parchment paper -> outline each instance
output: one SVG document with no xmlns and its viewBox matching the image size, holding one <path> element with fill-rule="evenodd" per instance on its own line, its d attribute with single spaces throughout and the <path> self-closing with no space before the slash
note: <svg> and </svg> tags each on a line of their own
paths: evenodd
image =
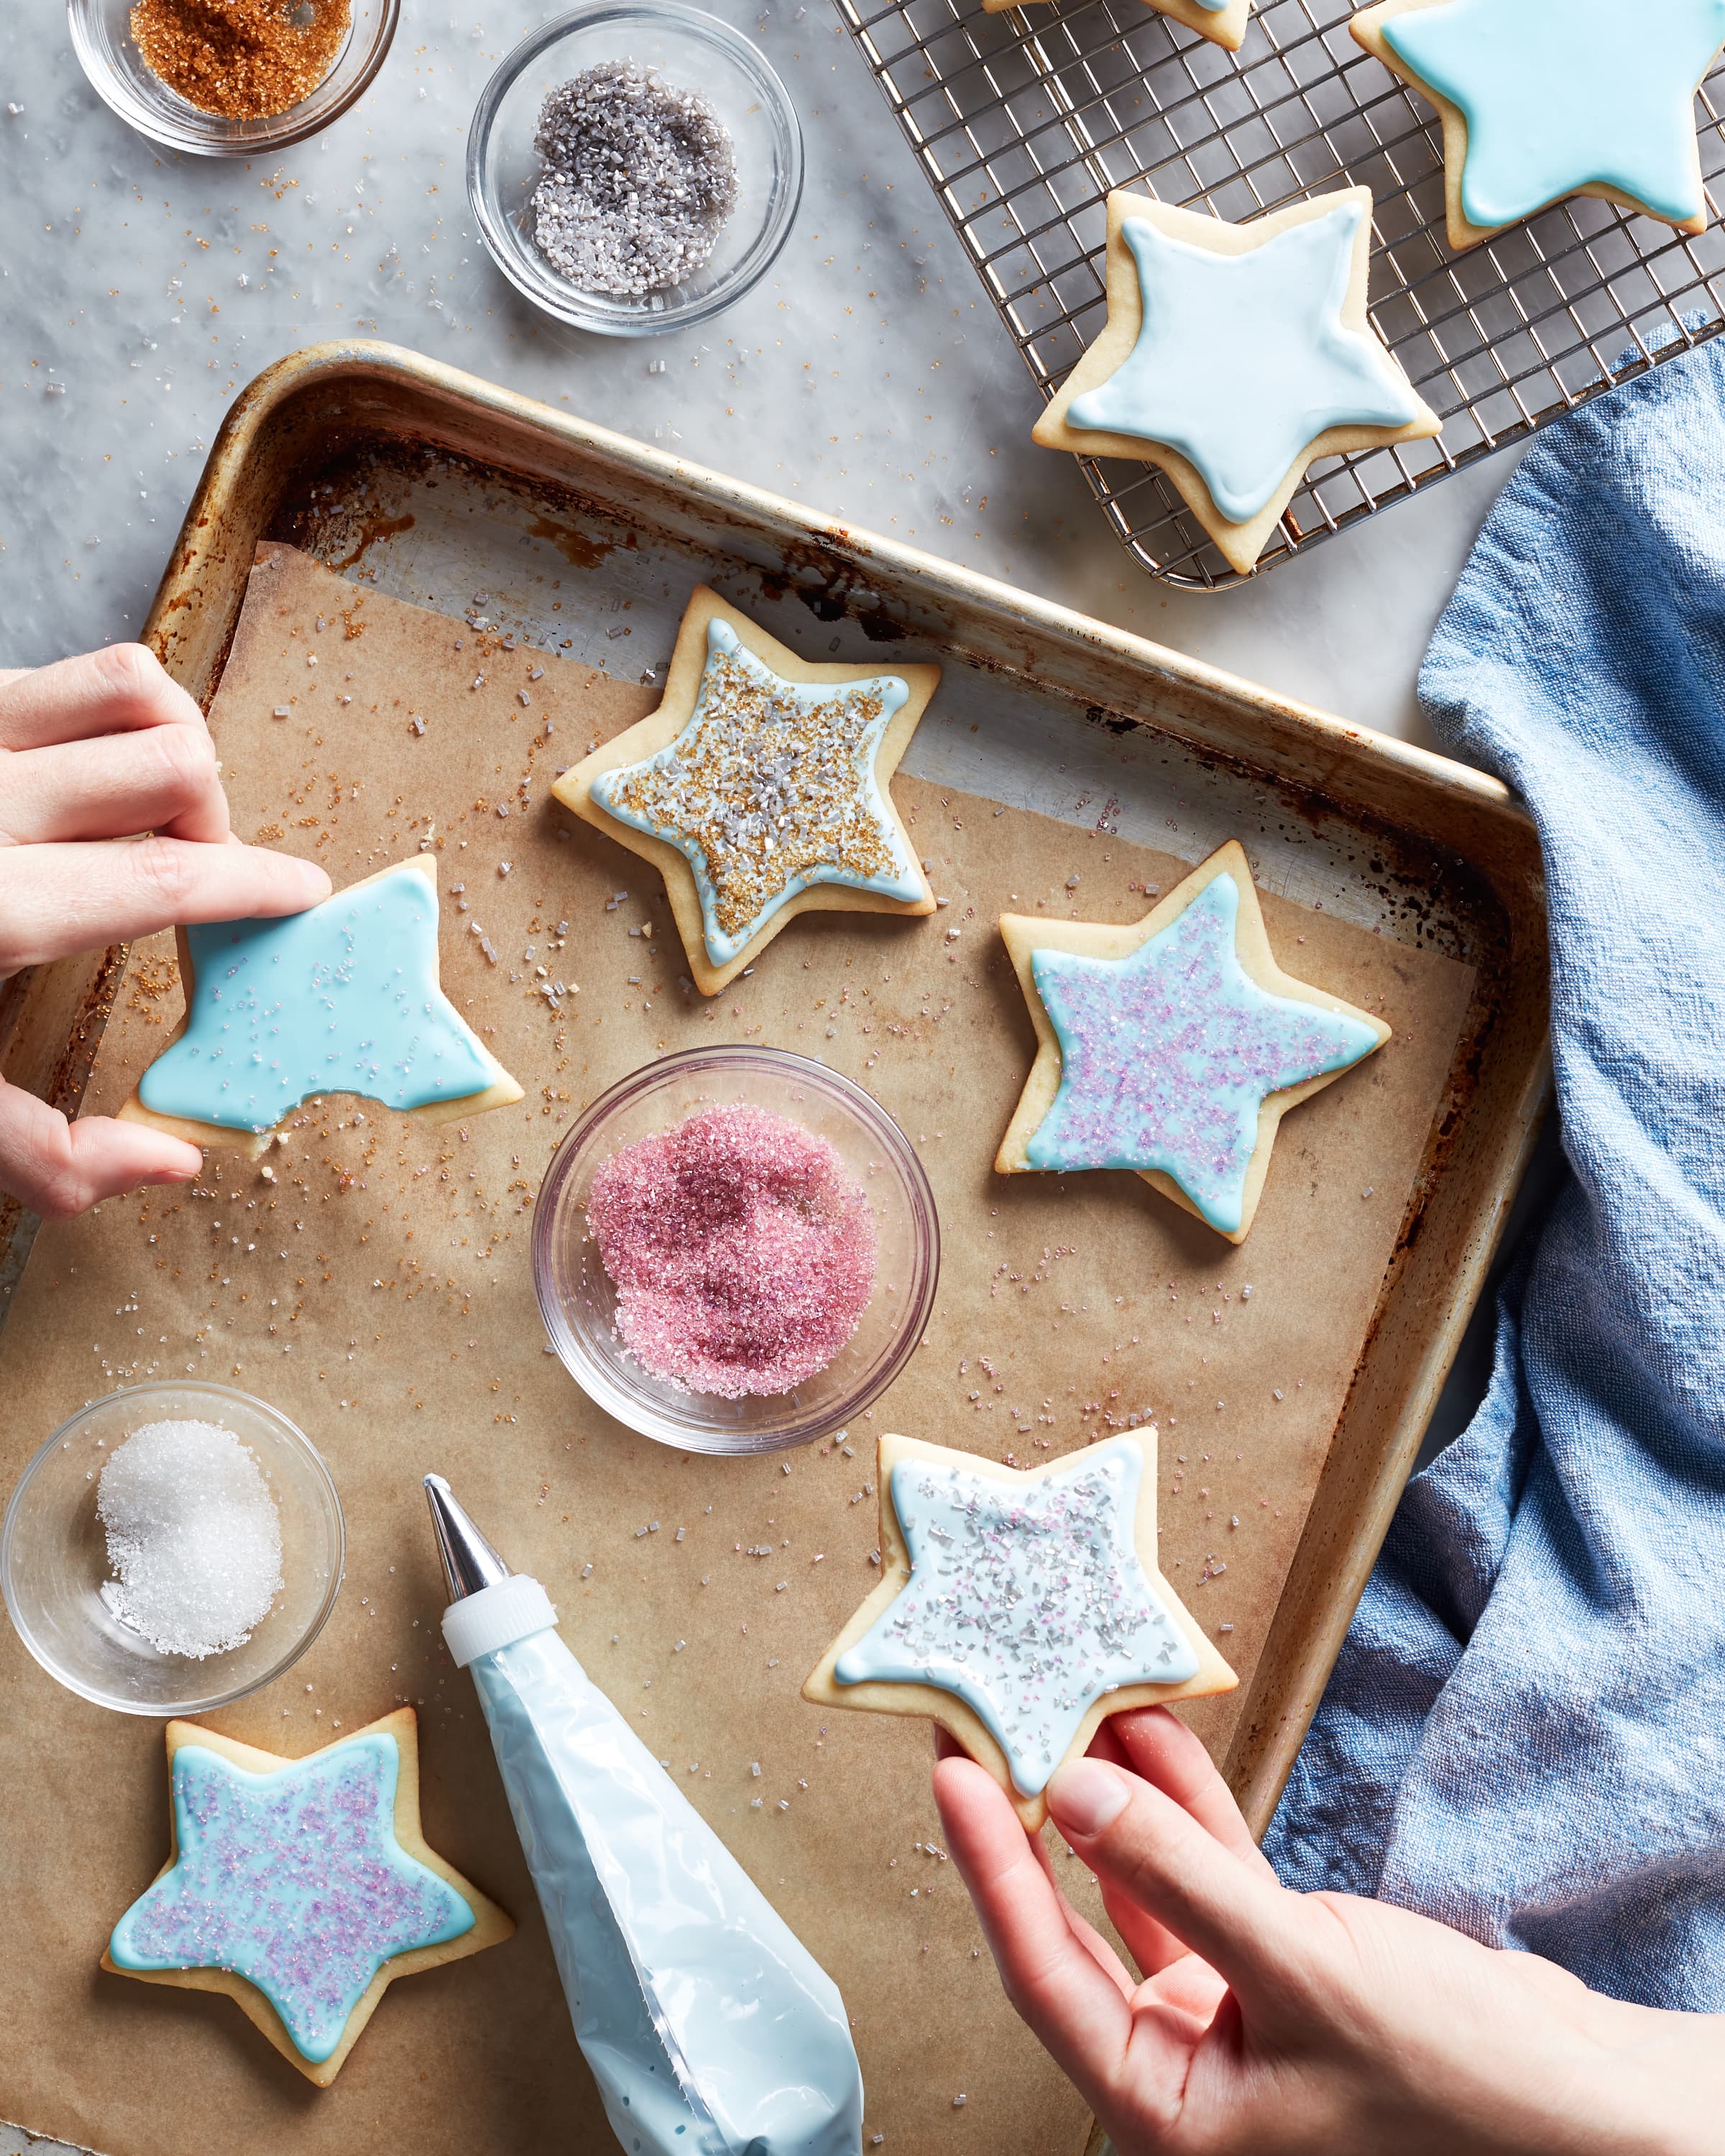
<svg viewBox="0 0 1725 2156">
<path fill-rule="evenodd" d="M 1271 942 L 1287 968 L 1385 1015 L 1394 1041 L 1286 1122 L 1255 1227 L 1236 1250 L 1128 1175 L 998 1178 L 990 1161 L 1033 1053 L 1033 1031 L 993 923 L 1001 909 L 1130 920 L 1190 864 L 909 779 L 896 785 L 946 908 L 928 921 L 811 916 L 716 1003 L 692 996 L 661 892 L 639 861 L 548 803 L 555 770 L 653 705 L 639 671 L 668 655 L 622 644 L 615 680 L 362 590 L 285 547 L 264 549 L 212 720 L 239 831 L 323 861 L 339 886 L 431 841 L 441 870 L 444 984 L 528 1094 L 525 1104 L 438 1131 L 342 1099 L 306 1114 L 259 1168 L 213 1154 L 193 1191 L 145 1194 L 40 1234 L 0 1342 L 4 1483 L 87 1397 L 187 1368 L 270 1399 L 312 1435 L 341 1485 L 350 1539 L 347 1585 L 324 1637 L 286 1679 L 215 1719 L 228 1734 L 285 1753 L 308 1749 L 407 1699 L 419 1705 L 427 1837 L 521 1920 L 508 1944 L 394 1986 L 332 2090 L 314 2091 L 222 1999 L 141 1985 L 97 1971 L 107 1931 L 161 1862 L 168 1834 L 161 1727 L 90 1707 L 55 1686 L 5 1629 L 0 1661 L 10 1764 L 0 1866 L 11 1951 L 0 1959 L 0 2113 L 121 2155 L 537 2155 L 612 2146 L 578 2051 L 469 1681 L 441 1650 L 441 1590 L 419 1481 L 439 1468 L 516 1566 L 547 1584 L 568 1639 L 841 1985 L 855 2020 L 874 2133 L 898 2156 L 962 2147 L 987 2156 L 1078 2156 L 1085 2107 L 1005 2006 L 960 1882 L 941 1855 L 923 1726 L 807 1707 L 797 1686 L 875 1577 L 873 1434 L 886 1427 L 1029 1464 L 1153 1414 L 1161 1424 L 1164 1566 L 1247 1684 L 1377 1298 L 1467 1002 L 1469 970 L 1266 895 Z M 870 1086 L 915 1139 L 937 1189 L 946 1243 L 937 1315 L 908 1375 L 842 1446 L 744 1463 L 679 1455 L 608 1424 L 547 1352 L 528 1275 L 528 1214 L 549 1154 L 578 1106 L 655 1052 L 714 1039 L 762 1040 L 821 1056 Z M 92 1111 L 121 1101 L 179 1008 L 170 937 L 136 950 L 91 1081 Z M 1190 1716 L 1219 1749 L 1244 1691 Z M 580 988 L 557 1015 L 536 992 L 536 964 Z"/>
</svg>

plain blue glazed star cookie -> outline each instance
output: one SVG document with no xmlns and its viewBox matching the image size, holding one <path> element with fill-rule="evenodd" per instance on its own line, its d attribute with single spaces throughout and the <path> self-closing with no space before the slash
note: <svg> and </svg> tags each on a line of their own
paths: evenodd
<svg viewBox="0 0 1725 2156">
<path fill-rule="evenodd" d="M 439 983 L 436 870 L 430 857 L 420 855 L 342 890 L 306 911 L 281 918 L 195 925 L 177 933 L 187 1014 L 165 1050 L 145 1071 L 120 1115 L 169 1130 L 197 1143 L 261 1155 L 277 1127 L 308 1098 L 349 1094 L 439 1122 L 519 1101 L 522 1091 L 449 1002 Z"/>
<path fill-rule="evenodd" d="M 282 2054 L 317 2085 L 328 2087 L 392 1979 L 495 1944 L 514 1930 L 512 1920 L 427 1846 L 419 1825 L 417 1717 L 404 1707 L 309 1756 L 290 1761 L 182 1721 L 167 1724 L 172 1851 L 161 1873 L 116 1924 L 101 1964 L 112 1973 L 231 1995 Z"/>
<path fill-rule="evenodd" d="M 1725 42 L 1725 0 L 1385 0 L 1354 17 L 1350 28 L 1358 42 L 1438 106 L 1444 125 L 1448 239 L 1459 251 L 1554 203 L 1577 194 L 1595 195 L 1696 234 L 1705 229 L 1707 214 L 1697 135 L 1694 94 Z"/>
<path fill-rule="evenodd" d="M 1148 1704 L 1226 1691 L 1237 1681 L 1162 1577 L 1156 1555 L 1156 1430 L 1151 1426 L 1106 1440 L 1034 1471 L 1020 1471 L 896 1435 L 881 1437 L 878 1460 L 882 1579 L 803 1687 L 814 1702 L 934 1718 L 999 1779 L 1029 1827 L 1042 1823 L 1047 1783 L 1064 1760 L 1083 1752 L 1106 1715 Z"/>
<path fill-rule="evenodd" d="M 1243 849 L 1230 841 L 1138 922 L 1118 927 L 1006 915 L 999 924 L 1039 1034 L 1038 1054 L 994 1163 L 1000 1173 L 1134 1171 L 1233 1242 L 1243 1242 L 1256 1212 L 1281 1115 L 1363 1060 L 1390 1036 L 1385 1023 L 1281 972 L 1271 954 Z"/>
<path fill-rule="evenodd" d="M 1312 461 L 1326 455 L 1436 434 L 1439 424 L 1369 326 L 1366 310 L 1371 223 L 1370 191 L 1357 187 L 1239 227 L 1122 192 L 1109 198 L 1106 323 L 1032 431 L 1037 443 L 1101 457 L 1134 457 L 1161 465 L 1235 570 L 1252 567 Z"/>
</svg>

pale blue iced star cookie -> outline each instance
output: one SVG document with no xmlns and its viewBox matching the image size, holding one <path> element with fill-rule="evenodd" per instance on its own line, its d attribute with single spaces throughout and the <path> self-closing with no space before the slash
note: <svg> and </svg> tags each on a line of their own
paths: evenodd
<svg viewBox="0 0 1725 2156">
<path fill-rule="evenodd" d="M 101 1961 L 105 1969 L 157 1983 L 228 1994 L 290 2061 L 321 2087 L 331 2082 L 393 1979 L 475 1952 L 510 1935 L 513 1920 L 426 1845 L 419 1824 L 417 1722 L 413 1708 L 403 1708 L 307 1757 L 290 1761 L 182 1721 L 167 1725 L 172 1844 L 167 1865 L 116 1924 Z"/>
<path fill-rule="evenodd" d="M 1448 238 L 1453 249 L 1466 249 L 1555 202 L 1579 193 L 1598 196 L 1693 233 L 1704 231 L 1707 217 L 1693 110 L 1695 92 L 1725 41 L 1725 0 L 1385 0 L 1353 17 L 1350 28 L 1358 42 L 1438 106 L 1444 126 Z"/>
<path fill-rule="evenodd" d="M 1371 1054 L 1390 1035 L 1385 1022 L 1281 971 L 1272 957 L 1243 848 L 1231 840 L 1180 883 L 1141 921 L 1120 927 L 1005 915 L 999 924 L 1037 1029 L 1039 1051 L 994 1163 L 999 1173 L 1131 1169 L 1233 1242 L 1243 1242 L 1255 1214 L 1281 1116 Z"/>
<path fill-rule="evenodd" d="M 187 1014 L 162 1054 L 145 1071 L 120 1115 L 168 1130 L 203 1146 L 234 1147 L 255 1158 L 268 1147 L 274 1130 L 307 1098 L 351 1094 L 437 1122 L 521 1100 L 522 1091 L 450 1003 L 439 984 L 437 875 L 430 857 L 419 855 L 352 886 L 301 913 L 276 919 L 198 924 L 177 934 Z"/>
<path fill-rule="evenodd" d="M 1034 1471 L 1020 1471 L 896 1435 L 881 1437 L 878 1465 L 882 1580 L 805 1683 L 804 1695 L 817 1703 L 932 1717 L 997 1778 L 1029 1827 L 1042 1823 L 1047 1784 L 1062 1761 L 1082 1753 L 1106 1716 L 1132 1707 L 1227 1691 L 1237 1681 L 1162 1577 L 1156 1553 L 1156 1430 L 1151 1426 L 1101 1442 Z"/>
<path fill-rule="evenodd" d="M 1254 566 L 1310 464 L 1322 457 L 1435 434 L 1440 425 L 1369 327 L 1366 306 L 1371 223 L 1370 191 L 1355 187 L 1239 227 L 1119 192 L 1108 199 L 1107 321 L 1033 429 L 1037 443 L 1093 456 L 1133 458 L 1160 465 L 1236 571 Z"/>
<path fill-rule="evenodd" d="M 1238 51 L 1243 44 L 1250 12 L 1250 0 L 1146 0 L 1150 8 L 1230 51 Z M 1020 0 L 983 0 L 986 12 L 1000 12 L 1020 3 Z"/>
<path fill-rule="evenodd" d="M 798 912 L 810 907 L 927 915 L 935 903 L 917 854 L 891 800 L 889 784 L 939 678 L 939 668 L 927 665 L 809 665 L 703 586 L 690 598 L 658 709 L 558 778 L 552 792 L 567 808 L 660 869 L 696 987 L 711 995 L 736 977 Z"/>
</svg>

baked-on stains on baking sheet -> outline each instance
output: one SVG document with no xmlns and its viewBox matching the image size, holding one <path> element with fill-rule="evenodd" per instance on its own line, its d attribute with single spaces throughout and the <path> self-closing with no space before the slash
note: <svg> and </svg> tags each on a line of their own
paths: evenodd
<svg viewBox="0 0 1725 2156">
<path fill-rule="evenodd" d="M 264 549 L 212 718 L 239 831 L 323 861 L 340 885 L 428 844 L 438 851 L 446 988 L 528 1093 L 522 1104 L 439 1132 L 345 1099 L 306 1114 L 259 1168 L 214 1156 L 195 1193 L 146 1192 L 40 1234 L 0 1343 L 4 1481 L 82 1399 L 116 1384 L 193 1372 L 270 1398 L 324 1450 L 347 1507 L 347 1582 L 326 1634 L 289 1677 L 214 1719 L 231 1736 L 286 1753 L 411 1701 L 420 1706 L 427 1836 L 521 1922 L 506 1947 L 393 1989 L 331 2092 L 311 2092 L 223 1999 L 154 1992 L 96 1973 L 106 1932 L 159 1864 L 167 1828 L 156 1726 L 100 1712 L 56 1687 L 7 1630 L 0 1664 L 13 1759 L 0 1884 L 14 1933 L 37 1945 L 0 1976 L 0 2113 L 130 2156 L 276 2156 L 280 2150 L 510 2156 L 608 2148 L 471 1690 L 440 1648 L 442 1594 L 418 1480 L 434 1467 L 559 1606 L 565 1636 L 842 1986 L 888 2154 L 1076 2155 L 1085 2107 L 1005 2005 L 929 1799 L 927 1731 L 874 1717 L 821 1717 L 797 1688 L 875 1576 L 874 1433 L 886 1427 L 1029 1464 L 1152 1414 L 1161 1423 L 1161 1545 L 1168 1576 L 1243 1681 L 1189 1717 L 1219 1749 L 1250 1676 L 1404 1217 L 1469 1001 L 1471 968 L 1267 891 L 1269 932 L 1291 970 L 1386 1017 L 1394 1040 L 1287 1120 L 1252 1235 L 1235 1250 L 1127 1174 L 999 1178 L 989 1165 L 1033 1051 L 1032 1030 L 993 921 L 1001 909 L 1130 921 L 1185 860 L 914 778 L 897 787 L 945 908 L 928 921 L 802 919 L 723 997 L 690 995 L 661 892 L 638 861 L 548 803 L 555 769 L 653 706 L 641 650 L 618 680 L 344 581 L 290 548 Z M 679 1455 L 608 1424 L 546 1352 L 527 1269 L 530 1207 L 551 1149 L 583 1102 L 661 1050 L 745 1038 L 822 1056 L 874 1091 L 916 1142 L 941 1204 L 946 1265 L 927 1348 L 849 1445 L 735 1463 Z M 168 937 L 136 949 L 95 1066 L 88 1106 L 112 1108 L 164 1039 L 179 1006 Z M 1079 1866 L 1057 1854 L 1061 1883 L 1086 1900 Z"/>
</svg>

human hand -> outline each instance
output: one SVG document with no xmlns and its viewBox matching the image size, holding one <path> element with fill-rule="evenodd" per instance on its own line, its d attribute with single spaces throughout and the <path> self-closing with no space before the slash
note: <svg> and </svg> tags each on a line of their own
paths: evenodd
<svg viewBox="0 0 1725 2156">
<path fill-rule="evenodd" d="M 0 670 L 0 979 L 28 967 L 191 922 L 283 915 L 301 910 L 329 895 L 330 880 L 315 864 L 241 844 L 233 836 L 210 737 L 198 707 L 142 646 L 120 645 L 33 670 Z M 198 1147 L 140 1124 L 93 1116 L 73 1123 L 25 1090 L 0 1081 L 0 1188 L 44 1217 L 65 1217 L 135 1185 L 189 1180 L 202 1165 Z"/>
<path fill-rule="evenodd" d="M 1109 1917 L 1144 1974 L 1141 1983 L 1059 1892 L 1045 1848 L 1026 1834 L 994 1779 L 946 1744 L 934 1785 L 952 1855 L 969 1888 L 1010 2000 L 1086 2098 L 1120 2156 L 1620 2156 L 1717 2152 L 1725 2106 L 1725 2018 L 1660 2012 L 1605 1999 L 1540 1957 L 1487 1948 L 1440 1923 L 1387 1904 L 1336 1893 L 1296 1894 L 1279 1885 L 1200 1742 L 1165 1709 L 1150 1708 L 1105 1722 L 1089 1757 L 1058 1772 L 1047 1793 L 1055 1823 L 1100 1882 Z"/>
</svg>

